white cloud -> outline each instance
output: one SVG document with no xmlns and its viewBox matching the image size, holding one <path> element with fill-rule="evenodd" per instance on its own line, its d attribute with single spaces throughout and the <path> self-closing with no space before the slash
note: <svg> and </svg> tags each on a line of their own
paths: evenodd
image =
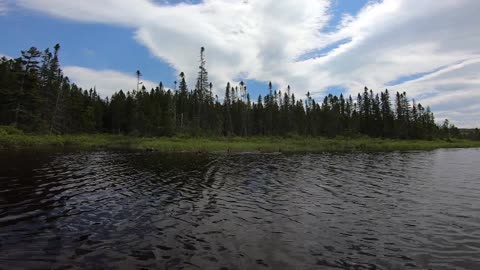
<svg viewBox="0 0 480 270">
<path fill-rule="evenodd" d="M 8 59 L 14 59 L 10 56 L 5 54 L 0 53 L 0 58 L 3 58 L 4 57 Z"/>
<path fill-rule="evenodd" d="M 468 70 L 478 66 L 467 62 L 480 57 L 480 17 L 476 14 L 480 8 L 480 0 L 447 0 L 443 1 L 419 0 L 395 0 L 373 1 L 357 14 L 345 14 L 342 22 L 335 31 L 326 33 L 321 31 L 331 20 L 330 0 L 205 0 L 199 4 L 179 4 L 172 6 L 161 5 L 149 0 L 93 0 L 75 1 L 53 0 L 18 0 L 18 4 L 26 8 L 38 10 L 51 15 L 77 21 L 120 25 L 134 29 L 134 38 L 149 49 L 153 55 L 169 63 L 177 71 L 185 71 L 191 85 L 196 74 L 199 47 L 207 47 L 208 65 L 211 79 L 220 90 L 226 82 L 238 79 L 254 79 L 262 81 L 272 81 L 283 86 L 290 83 L 296 93 L 303 95 L 308 90 L 322 95 L 327 87 L 342 85 L 351 93 L 359 92 L 365 85 L 377 90 L 385 89 L 388 83 L 409 75 L 431 71 L 443 67 L 454 68 L 455 72 L 444 70 L 428 81 L 417 80 L 388 88 L 409 92 L 410 96 L 421 100 L 430 93 L 445 97 L 460 92 L 470 92 L 480 87 L 478 72 L 470 74 Z M 295 61 L 303 54 L 324 48 L 331 44 L 346 39 L 352 39 L 323 57 L 301 61 Z M 462 121 L 467 126 L 478 125 L 478 121 Z M 446 108 L 441 102 L 434 106 L 439 110 Z M 453 117 L 457 117 L 452 110 L 445 110 L 445 117 L 451 111 Z M 455 67 L 459 63 L 466 63 L 461 67 Z"/>
<path fill-rule="evenodd" d="M 258 0 L 243 1 L 221 0 L 207 0 L 197 5 L 180 4 L 173 6 L 162 6 L 146 0 L 135 1 L 119 0 L 87 1 L 39 0 L 19 0 L 19 4 L 27 8 L 39 10 L 55 16 L 85 22 L 98 22 L 128 26 L 135 29 L 135 38 L 149 49 L 151 53 L 172 65 L 177 71 L 184 71 L 191 85 L 197 72 L 197 62 L 200 46 L 206 46 L 210 76 L 215 85 L 224 85 L 242 75 L 246 75 L 248 79 L 271 80 L 284 85 L 288 79 L 284 75 L 298 55 L 316 48 L 321 41 L 318 30 L 327 24 L 329 16 L 325 16 L 330 5 L 329 1 L 305 0 L 270 1 Z"/>
<path fill-rule="evenodd" d="M 8 6 L 7 0 L 0 0 L 0 16 L 5 15 L 6 15 L 9 9 L 9 4 Z"/>
<path fill-rule="evenodd" d="M 69 77 L 70 81 L 85 89 L 89 89 L 95 87 L 100 96 L 105 97 L 110 96 L 115 92 L 117 92 L 122 89 L 125 92 L 136 89 L 137 85 L 137 78 L 135 74 L 128 74 L 111 70 L 97 70 L 75 66 L 68 66 L 63 68 L 64 74 Z M 156 87 L 157 84 L 151 81 L 142 80 L 143 84 L 149 90 L 152 88 Z"/>
<path fill-rule="evenodd" d="M 469 60 L 463 61 L 439 70 L 433 73 L 416 80 L 410 81 L 399 85 L 394 88 L 401 89 L 408 89 L 409 93 L 420 97 L 417 99 L 423 104 L 431 106 L 439 122 L 446 118 L 450 119 L 455 125 L 462 127 L 480 127 L 480 90 L 479 92 L 480 78 L 478 72 L 480 69 L 480 58 L 475 58 Z"/>
</svg>

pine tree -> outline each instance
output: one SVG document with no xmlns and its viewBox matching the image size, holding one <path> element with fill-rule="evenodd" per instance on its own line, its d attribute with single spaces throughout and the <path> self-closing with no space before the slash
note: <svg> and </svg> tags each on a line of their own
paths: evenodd
<svg viewBox="0 0 480 270">
<path fill-rule="evenodd" d="M 15 115 L 14 126 L 18 126 L 21 117 L 23 114 L 23 121 L 29 124 L 30 126 L 35 125 L 34 120 L 39 117 L 37 110 L 38 109 L 38 105 L 41 101 L 38 91 L 39 78 L 38 74 L 39 70 L 39 57 L 41 56 L 41 52 L 36 47 L 32 47 L 27 51 L 22 51 L 22 63 L 23 67 L 19 92 L 17 98 L 17 103 L 15 111 Z"/>
<path fill-rule="evenodd" d="M 208 74 L 207 70 L 206 69 L 206 62 L 204 53 L 206 48 L 202 47 L 201 46 L 200 55 L 200 63 L 198 75 L 196 88 L 199 92 L 200 100 L 202 100 L 203 101 L 205 97 L 207 97 L 209 89 Z"/>
<path fill-rule="evenodd" d="M 356 103 L 353 98 L 329 94 L 319 103 L 308 91 L 305 99 L 296 99 L 289 86 L 284 90 L 274 90 L 272 82 L 268 82 L 268 94 L 263 97 L 259 95 L 257 102 L 252 102 L 244 81 L 233 87 L 229 82 L 225 90 L 225 98 L 221 104 L 218 96 L 213 94 L 213 84 L 208 82 L 208 74 L 205 67 L 204 47 L 201 49 L 199 71 L 196 85 L 193 91 L 188 90 L 184 72 L 180 73 L 179 83 L 175 82 L 173 90 L 166 90 L 161 82 L 155 89 L 147 90 L 140 80 L 142 75 L 137 71 L 137 88 L 131 91 L 120 91 L 104 99 L 100 98 L 95 87 L 89 90 L 83 89 L 72 83 L 62 73 L 59 61 L 60 45 L 56 44 L 52 50 L 48 49 L 41 52 L 33 47 L 27 51 L 23 51 L 21 57 L 16 59 L 0 58 L 0 124 L 7 125 L 12 124 L 26 131 L 67 133 L 86 132 L 107 132 L 140 135 L 168 136 L 180 134 L 225 136 L 280 135 L 296 134 L 310 136 L 323 136 L 334 137 L 338 135 L 354 136 L 360 134 L 375 137 L 414 139 L 427 139 L 461 137 L 477 138 L 478 130 L 464 136 L 456 126 L 447 121 L 441 126 L 436 125 L 434 116 L 429 107 L 425 107 L 413 100 L 409 101 L 405 92 L 397 93 L 392 107 L 388 90 L 377 94 L 365 87 L 357 96 Z"/>
<path fill-rule="evenodd" d="M 137 70 L 135 74 L 136 74 L 137 80 L 137 93 L 140 89 L 140 85 L 143 83 L 140 80 L 143 75 L 142 74 L 140 71 L 141 70 Z"/>
<path fill-rule="evenodd" d="M 230 83 L 227 83 L 226 90 L 225 90 L 224 111 L 223 110 L 224 118 L 224 124 L 223 133 L 226 137 L 227 136 L 231 135 L 233 132 L 233 127 L 231 113 L 231 107 L 232 103 L 231 94 L 231 88 Z"/>
</svg>

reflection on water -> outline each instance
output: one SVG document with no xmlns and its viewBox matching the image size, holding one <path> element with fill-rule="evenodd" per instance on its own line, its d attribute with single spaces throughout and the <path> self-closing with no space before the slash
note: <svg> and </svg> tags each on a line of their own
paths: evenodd
<svg viewBox="0 0 480 270">
<path fill-rule="evenodd" d="M 131 152 L 27 153 L 0 153 L 0 269 L 7 269 L 480 269 L 480 149 L 423 152 L 362 154 L 270 155 L 251 154 L 223 155 L 174 154 Z"/>
</svg>

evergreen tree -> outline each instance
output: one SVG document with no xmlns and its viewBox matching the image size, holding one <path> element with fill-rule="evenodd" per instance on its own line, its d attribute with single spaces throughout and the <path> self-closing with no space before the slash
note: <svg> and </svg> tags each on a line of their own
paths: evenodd
<svg viewBox="0 0 480 270">
<path fill-rule="evenodd" d="M 256 101 L 251 101 L 246 84 L 242 81 L 236 86 L 227 83 L 223 103 L 213 93 L 213 84 L 209 82 L 206 67 L 205 49 L 201 47 L 199 71 L 195 88 L 190 92 L 183 71 L 179 75 L 179 83 L 175 82 L 173 90 L 166 89 L 161 82 L 156 88 L 147 90 L 140 80 L 142 75 L 137 69 L 137 89 L 120 90 L 109 97 L 100 97 L 95 87 L 91 89 L 83 89 L 72 83 L 63 75 L 59 60 L 60 45 L 56 44 L 53 48 L 40 51 L 34 47 L 22 52 L 20 57 L 16 59 L 0 58 L 0 125 L 13 125 L 26 131 L 63 133 L 96 132 L 105 132 L 153 136 L 170 136 L 186 133 L 190 135 L 231 136 L 286 136 L 290 134 L 333 137 L 340 135 L 355 136 L 359 134 L 374 137 L 411 139 L 426 139 L 464 137 L 475 139 L 480 138 L 478 129 L 464 135 L 452 124 L 447 120 L 440 126 L 436 126 L 434 116 L 429 107 L 424 107 L 414 100 L 409 101 L 405 92 L 397 92 L 392 106 L 388 90 L 377 94 L 365 87 L 355 100 L 351 96 L 347 97 L 329 94 L 319 103 L 308 91 L 305 99 L 297 99 L 288 85 L 285 90 L 274 90 L 272 82 L 268 82 L 268 93 L 264 96 L 259 95 Z"/>
</svg>

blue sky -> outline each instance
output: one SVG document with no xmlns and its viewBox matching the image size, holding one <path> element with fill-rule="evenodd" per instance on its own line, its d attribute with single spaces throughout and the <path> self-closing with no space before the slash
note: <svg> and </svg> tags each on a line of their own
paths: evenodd
<svg viewBox="0 0 480 270">
<path fill-rule="evenodd" d="M 473 11 L 480 9 L 480 4 L 476 0 L 446 1 L 434 5 L 430 0 L 393 0 L 377 1 L 357 0 L 252 0 L 244 1 L 222 0 L 189 1 L 109 0 L 61 1 L 57 0 L 0 0 L 0 30 L 5 38 L 0 44 L 0 55 L 17 57 L 21 50 L 33 46 L 42 49 L 61 43 L 61 60 L 65 74 L 82 87 L 95 87 L 105 96 L 119 89 L 129 90 L 135 88 L 134 72 L 138 69 L 142 71 L 146 85 L 151 88 L 161 81 L 171 87 L 179 71 L 185 71 L 189 84 L 193 85 L 197 70 L 199 47 L 206 46 L 207 66 L 216 91 L 221 97 L 227 81 L 234 83 L 245 81 L 253 98 L 267 92 L 267 82 L 272 81 L 277 89 L 283 90 L 290 84 L 297 97 L 303 97 L 308 90 L 319 98 L 328 93 L 354 94 L 362 90 L 365 85 L 375 90 L 407 91 L 410 97 L 432 107 L 439 119 L 448 118 L 458 125 L 467 127 L 480 126 L 480 71 L 479 30 L 474 26 L 480 23 Z"/>
<path fill-rule="evenodd" d="M 145 79 L 154 82 L 161 82 L 173 88 L 173 82 L 177 79 L 175 70 L 168 63 L 154 57 L 147 49 L 132 38 L 132 29 L 112 25 L 85 23 L 80 23 L 50 16 L 46 16 L 39 12 L 21 8 L 17 8 L 10 11 L 4 16 L 0 16 L 0 31 L 9 37 L 9 42 L 0 44 L 0 53 L 14 57 L 19 55 L 20 51 L 34 46 L 40 49 L 51 47 L 57 43 L 61 44 L 61 60 L 63 66 L 79 66 L 87 68 L 105 70 L 115 70 L 125 73 L 134 73 L 137 69 L 141 70 Z M 343 13 L 356 14 L 369 1 L 363 0 L 356 1 L 333 1 L 331 8 L 334 15 L 324 30 L 331 31 L 340 23 Z M 245 80 L 252 96 L 264 95 L 267 91 L 267 82 L 238 78 L 234 79 Z M 155 1 L 164 5 L 173 5 L 181 3 L 198 3 L 202 1 Z M 335 47 L 330 46 L 318 52 L 314 50 L 305 56 L 311 56 L 325 53 Z M 339 86 L 331 88 L 329 92 L 338 93 L 344 90 Z M 197 59 L 192 59 L 192 64 L 196 63 Z M 223 89 L 224 85 L 217 86 Z"/>
</svg>

